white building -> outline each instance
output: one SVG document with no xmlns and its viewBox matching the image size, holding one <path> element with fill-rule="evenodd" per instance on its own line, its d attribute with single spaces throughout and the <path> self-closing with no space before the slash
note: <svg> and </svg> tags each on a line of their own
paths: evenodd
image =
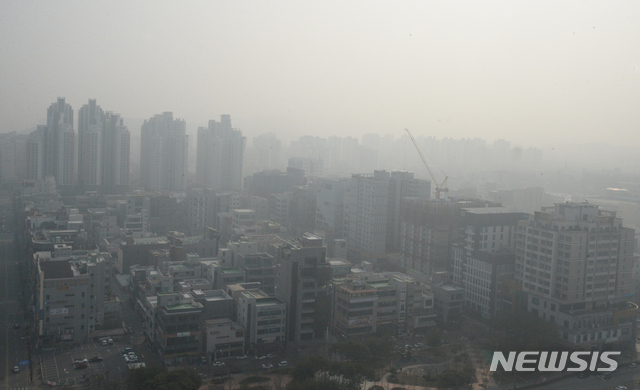
<svg viewBox="0 0 640 390">
<path fill-rule="evenodd" d="M 567 202 L 544 208 L 526 220 L 519 221 L 516 239 L 515 279 L 528 295 L 527 307 L 530 312 L 555 324 L 563 340 L 569 345 L 583 348 L 600 347 L 604 344 L 612 344 L 620 348 L 625 344 L 634 345 L 635 322 L 638 306 L 628 301 L 634 294 L 635 285 L 632 278 L 635 244 L 635 230 L 622 226 L 622 219 L 616 217 L 616 212 L 600 210 L 598 206 L 586 203 L 571 203 Z"/>
<path fill-rule="evenodd" d="M 286 322 L 287 314 L 286 303 L 275 297 L 271 297 L 259 290 L 246 290 L 241 292 L 238 302 L 237 313 L 238 323 L 245 329 L 245 345 L 250 348 L 258 351 L 275 350 L 280 348 L 286 339 Z"/>
<path fill-rule="evenodd" d="M 244 355 L 244 346 L 245 338 L 243 326 L 229 319 L 222 319 L 206 320 L 205 325 L 206 331 L 205 336 L 206 356 L 209 361 L 217 361 L 218 359 Z"/>
</svg>

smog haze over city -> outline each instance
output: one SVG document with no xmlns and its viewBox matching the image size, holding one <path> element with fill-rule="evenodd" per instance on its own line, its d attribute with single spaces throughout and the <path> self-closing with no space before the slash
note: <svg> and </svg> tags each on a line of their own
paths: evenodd
<svg viewBox="0 0 640 390">
<path fill-rule="evenodd" d="M 203 388 L 297 390 L 451 389 L 500 389 L 542 386 L 546 389 L 624 390 L 640 382 L 638 317 L 640 297 L 640 10 L 639 1 L 243 1 L 4 1 L 0 10 L 0 389 L 32 389 L 39 384 L 94 389 Z"/>
<path fill-rule="evenodd" d="M 5 1 L 0 7 L 0 36 L 2 79 L 0 111 L 5 131 L 25 131 L 44 121 L 44 108 L 59 95 L 78 108 L 90 98 L 127 118 L 142 120 L 158 112 L 171 111 L 193 129 L 222 114 L 232 114 L 234 125 L 250 136 L 272 131 L 289 140 L 304 134 L 323 136 L 337 135 L 359 137 L 364 133 L 401 134 L 403 128 L 412 129 L 417 136 L 494 139 L 504 139 L 524 147 L 582 143 L 609 144 L 619 146 L 637 145 L 640 140 L 640 43 L 640 5 L 636 2 L 555 1 L 521 2 L 500 1 L 312 2 L 271 1 L 258 3 L 245 1 L 159 2 Z"/>
</svg>

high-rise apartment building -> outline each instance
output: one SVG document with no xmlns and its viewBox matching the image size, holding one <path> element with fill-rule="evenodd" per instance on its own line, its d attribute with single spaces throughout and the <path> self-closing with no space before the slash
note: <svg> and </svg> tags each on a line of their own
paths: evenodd
<svg viewBox="0 0 640 390">
<path fill-rule="evenodd" d="M 352 175 L 350 184 L 345 193 L 345 225 L 347 236 L 347 241 L 350 257 L 356 259 L 367 259 L 385 253 L 387 221 L 389 181 L 389 173 L 382 171 L 375 171 L 373 175 L 359 174 Z"/>
<path fill-rule="evenodd" d="M 96 103 L 96 99 L 89 99 L 88 103 L 82 106 L 78 113 L 78 184 L 86 186 L 99 186 L 101 183 L 102 159 L 103 127 L 103 110 Z"/>
<path fill-rule="evenodd" d="M 288 161 L 288 167 L 303 170 L 306 176 L 311 177 L 320 177 L 324 176 L 323 172 L 323 161 L 321 158 L 299 157 L 291 157 Z"/>
<path fill-rule="evenodd" d="M 352 175 L 351 181 L 344 195 L 345 199 L 345 226 L 350 255 L 357 259 L 374 258 L 380 254 L 397 250 L 400 243 L 400 227 L 401 205 L 402 199 L 407 197 L 423 199 L 428 199 L 430 191 L 430 182 L 414 179 L 413 173 L 400 171 L 388 172 L 381 170 L 376 170 L 373 175 Z"/>
<path fill-rule="evenodd" d="M 26 173 L 25 169 L 27 165 L 26 153 L 27 147 L 27 140 L 28 136 L 12 132 L 10 133 L 0 134 L 0 183 L 20 182 L 26 178 Z"/>
<path fill-rule="evenodd" d="M 239 192 L 242 188 L 243 160 L 245 145 L 245 138 L 240 130 L 231 128 L 230 115 L 222 115 L 220 122 L 210 120 L 207 128 L 202 127 L 198 129 L 196 176 L 197 182 L 207 188 L 222 191 L 235 191 Z"/>
<path fill-rule="evenodd" d="M 391 252 L 398 250 L 400 243 L 400 216 L 401 202 L 402 198 L 408 197 L 422 199 L 430 199 L 431 183 L 428 181 L 415 179 L 413 172 L 399 171 L 394 171 L 390 173 L 389 181 L 387 211 L 387 223 L 386 250 Z"/>
<path fill-rule="evenodd" d="M 253 138 L 251 153 L 245 175 L 263 171 L 281 168 L 280 164 L 282 149 L 282 141 L 273 133 L 266 133 Z"/>
<path fill-rule="evenodd" d="M 66 103 L 64 98 L 58 98 L 57 101 L 50 106 L 47 112 L 47 125 L 45 130 L 44 145 L 44 176 L 53 176 L 58 185 L 65 186 L 75 185 L 75 133 L 73 127 L 74 116 L 72 107 Z"/>
<path fill-rule="evenodd" d="M 130 134 L 120 115 L 109 112 L 106 112 L 104 118 L 102 156 L 102 171 L 101 180 L 103 188 L 107 191 L 111 192 L 119 188 L 127 188 L 129 183 L 130 161 Z"/>
<path fill-rule="evenodd" d="M 128 129 L 124 126 L 122 118 L 118 115 L 110 112 L 104 112 L 94 99 L 89 99 L 88 103 L 80 108 L 78 116 L 78 184 L 85 186 L 101 187 L 108 192 L 114 192 L 118 187 L 125 188 L 128 184 L 129 177 L 130 137 Z"/>
<path fill-rule="evenodd" d="M 173 112 L 166 112 L 154 116 L 144 122 L 141 129 L 141 153 L 140 164 L 141 180 L 146 190 L 152 191 L 159 190 L 183 190 L 185 185 L 185 179 L 187 164 L 187 155 L 188 137 L 186 133 L 186 121 L 179 119 L 173 119 Z"/>
<path fill-rule="evenodd" d="M 45 146 L 46 126 L 38 125 L 37 129 L 29 134 L 26 147 L 26 179 L 33 180 L 40 180 L 44 179 L 45 169 L 44 170 L 45 160 Z"/>
<path fill-rule="evenodd" d="M 635 319 L 638 306 L 628 301 L 634 292 L 632 273 L 635 245 L 634 230 L 623 226 L 622 219 L 616 217 L 615 212 L 601 210 L 597 205 L 585 203 L 568 203 L 558 203 L 553 207 L 543 208 L 528 219 L 519 222 L 516 239 L 515 280 L 522 285 L 523 292 L 528 294 L 527 306 L 529 311 L 555 324 L 564 342 L 569 345 L 583 348 L 602 347 L 606 344 L 633 344 L 635 336 Z"/>
<path fill-rule="evenodd" d="M 322 178 L 318 180 L 318 186 L 316 194 L 316 205 L 315 226 L 316 230 L 321 232 L 328 246 L 329 253 L 330 257 L 334 257 L 333 241 L 337 239 L 342 239 L 345 237 L 344 218 L 344 211 L 345 207 L 344 198 L 344 194 L 350 182 L 348 178 L 334 179 Z"/>
</svg>

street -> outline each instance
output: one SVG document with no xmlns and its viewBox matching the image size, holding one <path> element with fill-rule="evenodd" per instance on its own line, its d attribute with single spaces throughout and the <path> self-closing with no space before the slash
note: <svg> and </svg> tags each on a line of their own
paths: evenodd
<svg viewBox="0 0 640 390">
<path fill-rule="evenodd" d="M 20 259 L 16 258 L 12 231 L 14 226 L 12 213 L 9 208 L 0 208 L 0 216 L 7 228 L 0 233 L 0 288 L 0 322 L 2 329 L 0 340 L 0 377 L 2 377 L 0 388 L 5 389 L 26 388 L 30 383 L 30 373 L 25 334 L 24 308 L 26 303 L 21 295 L 21 271 L 26 272 L 26 259 Z M 20 371 L 16 374 L 13 371 L 14 366 L 18 366 Z"/>
</svg>

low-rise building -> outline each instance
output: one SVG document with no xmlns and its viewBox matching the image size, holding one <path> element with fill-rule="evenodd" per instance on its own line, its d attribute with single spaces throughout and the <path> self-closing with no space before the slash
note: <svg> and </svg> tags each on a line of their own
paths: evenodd
<svg viewBox="0 0 640 390">
<path fill-rule="evenodd" d="M 227 318 L 232 318 L 234 311 L 234 301 L 232 297 L 227 294 L 224 290 L 194 290 L 189 292 L 189 295 L 197 302 L 203 305 L 203 316 L 204 320 L 209 320 Z"/>
<path fill-rule="evenodd" d="M 238 305 L 238 322 L 245 330 L 245 343 L 250 350 L 255 352 L 270 351 L 274 351 L 282 347 L 286 339 L 286 324 L 287 312 L 286 303 L 278 298 L 269 296 L 262 291 L 245 291 L 241 293 Z"/>
<path fill-rule="evenodd" d="M 461 314 L 464 301 L 464 289 L 460 287 L 446 284 L 436 285 L 431 286 L 431 292 L 433 293 L 435 301 L 434 307 L 439 318 L 443 323 L 447 323 L 451 321 L 456 321 Z"/>
<path fill-rule="evenodd" d="M 202 332 L 203 316 L 203 305 L 180 293 L 159 293 L 157 299 L 155 345 L 157 351 L 166 364 L 177 364 L 189 362 L 196 360 L 201 356 L 203 344 Z"/>
<path fill-rule="evenodd" d="M 37 265 L 38 279 L 39 284 L 38 291 L 37 309 L 40 314 L 38 318 L 38 333 L 40 346 L 52 346 L 61 341 L 76 343 L 87 341 L 90 333 L 90 301 L 91 279 L 89 273 L 82 273 L 68 260 L 51 260 L 49 261 L 38 261 Z"/>
<path fill-rule="evenodd" d="M 228 318 L 205 320 L 205 327 L 206 331 L 205 340 L 205 350 L 208 361 L 216 361 L 221 358 L 225 358 L 243 355 L 245 347 L 245 336 L 243 327 L 237 323 Z"/>
</svg>

